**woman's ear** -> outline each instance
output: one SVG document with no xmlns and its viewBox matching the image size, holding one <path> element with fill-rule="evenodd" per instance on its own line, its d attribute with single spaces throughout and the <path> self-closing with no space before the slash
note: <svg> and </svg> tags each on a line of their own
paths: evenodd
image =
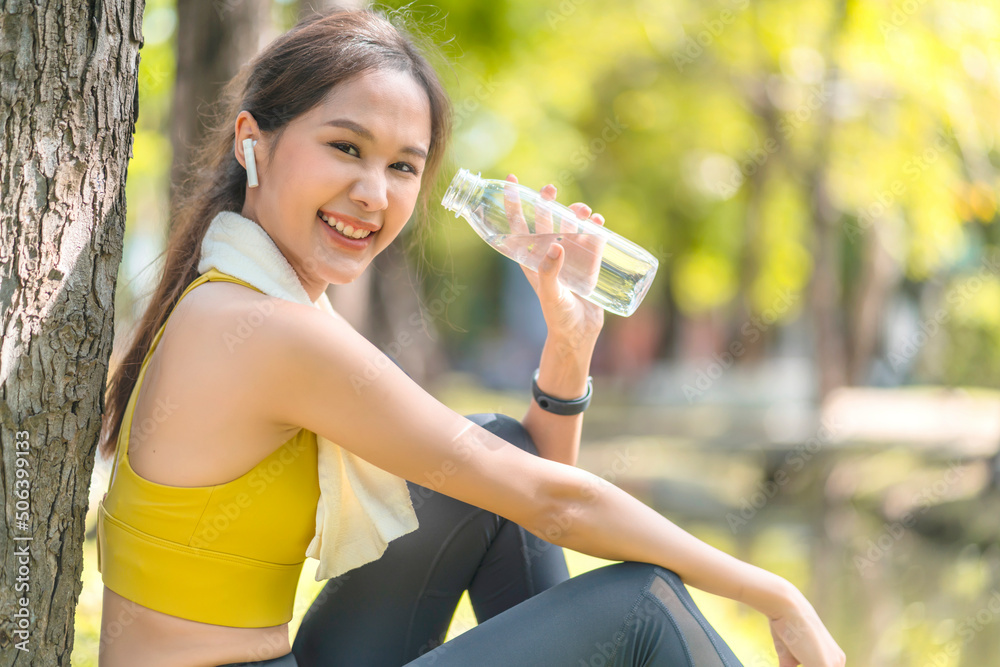
<svg viewBox="0 0 1000 667">
<path fill-rule="evenodd" d="M 235 138 L 234 153 L 239 163 L 245 168 L 247 168 L 248 162 L 244 153 L 244 143 L 247 138 L 252 139 L 252 145 L 256 146 L 261 137 L 257 123 L 250 112 L 243 110 L 238 115 L 235 122 Z M 260 163 L 260 158 L 262 151 L 256 149 L 254 158 L 257 167 Z"/>
</svg>

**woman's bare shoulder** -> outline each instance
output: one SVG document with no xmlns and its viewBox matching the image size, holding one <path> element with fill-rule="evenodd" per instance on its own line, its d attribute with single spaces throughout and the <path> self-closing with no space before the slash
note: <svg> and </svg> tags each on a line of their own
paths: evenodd
<svg viewBox="0 0 1000 667">
<path fill-rule="evenodd" d="M 252 339 L 254 334 L 265 328 L 275 331 L 276 318 L 297 320 L 313 309 L 305 305 L 274 297 L 237 283 L 221 281 L 212 281 L 200 285 L 189 293 L 177 306 L 170 322 L 180 320 L 181 324 L 176 328 L 188 334 L 204 339 L 207 333 L 211 334 L 211 338 L 229 352 L 234 352 L 238 347 Z"/>
<path fill-rule="evenodd" d="M 300 335 L 302 331 L 317 326 L 347 329 L 356 334 L 346 321 L 311 306 L 271 296 L 237 283 L 214 281 L 198 286 L 182 299 L 171 317 L 163 340 L 170 339 L 170 345 L 180 347 L 191 362 L 207 364 L 242 382 L 263 382 L 286 375 L 289 352 L 301 344 Z M 351 337 L 343 337 L 344 345 L 350 345 Z M 366 344 L 354 338 L 355 343 Z"/>
<path fill-rule="evenodd" d="M 274 318 L 295 317 L 295 306 L 235 283 L 209 282 L 190 291 L 175 307 L 147 367 L 146 376 L 136 407 L 135 419 L 139 424 L 161 400 L 174 406 L 170 420 L 160 424 L 142 440 L 130 443 L 130 456 L 137 473 L 159 483 L 181 485 L 207 485 L 237 477 L 302 428 L 281 418 L 272 408 L 288 386 L 279 370 L 282 353 L 274 348 L 274 333 L 264 333 Z M 183 460 L 197 452 L 212 452 L 198 470 L 183 469 L 170 462 Z M 161 454 L 169 452 L 172 458 L 164 462 Z"/>
</svg>

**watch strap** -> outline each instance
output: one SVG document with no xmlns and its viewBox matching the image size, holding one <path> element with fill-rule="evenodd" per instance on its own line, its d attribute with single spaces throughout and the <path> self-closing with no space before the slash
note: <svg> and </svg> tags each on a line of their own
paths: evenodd
<svg viewBox="0 0 1000 667">
<path fill-rule="evenodd" d="M 570 400 L 557 399 L 542 392 L 537 384 L 539 369 L 535 370 L 532 379 L 532 393 L 535 400 L 542 409 L 554 414 L 563 415 L 575 415 L 583 412 L 589 406 L 593 392 L 592 385 L 592 376 L 587 377 L 587 391 L 582 397 Z"/>
</svg>

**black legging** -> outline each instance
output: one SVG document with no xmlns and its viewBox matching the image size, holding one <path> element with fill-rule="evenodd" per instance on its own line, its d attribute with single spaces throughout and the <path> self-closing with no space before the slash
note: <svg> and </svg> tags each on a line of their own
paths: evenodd
<svg viewBox="0 0 1000 667">
<path fill-rule="evenodd" d="M 738 659 L 700 613 L 677 575 L 658 566 L 636 562 L 615 563 L 569 579 L 562 548 L 544 541 L 502 517 L 412 483 L 408 483 L 420 528 L 391 542 L 381 558 L 328 581 L 303 618 L 291 650 L 300 667 L 465 667 L 520 666 L 571 667 L 740 666 Z M 502 414 L 474 414 L 467 418 L 520 448 L 537 455 L 535 444 L 518 421 Z M 459 599 L 467 589 L 479 625 L 442 645 Z"/>
</svg>

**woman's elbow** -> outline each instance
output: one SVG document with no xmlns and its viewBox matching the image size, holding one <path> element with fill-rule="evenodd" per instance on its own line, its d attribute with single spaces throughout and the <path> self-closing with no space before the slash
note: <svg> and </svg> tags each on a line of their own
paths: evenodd
<svg viewBox="0 0 1000 667">
<path fill-rule="evenodd" d="M 534 511 L 528 523 L 522 526 L 534 535 L 551 543 L 562 546 L 573 541 L 572 537 L 580 526 L 583 517 L 598 497 L 600 483 L 608 483 L 587 471 L 565 464 L 559 464 L 558 468 L 553 467 L 554 473 L 546 477 L 538 492 L 538 502 L 534 504 Z"/>
</svg>

